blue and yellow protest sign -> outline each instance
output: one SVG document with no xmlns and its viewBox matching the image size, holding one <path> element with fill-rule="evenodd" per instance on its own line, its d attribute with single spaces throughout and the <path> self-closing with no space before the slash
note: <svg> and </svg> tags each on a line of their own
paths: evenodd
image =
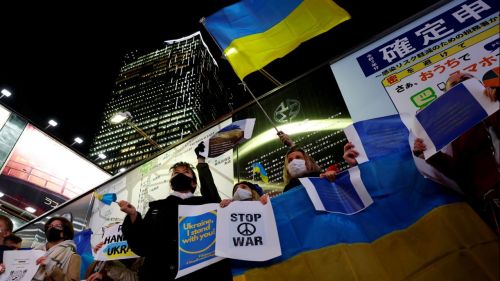
<svg viewBox="0 0 500 281">
<path fill-rule="evenodd" d="M 179 270 L 176 278 L 183 276 L 223 259 L 215 256 L 216 227 L 217 215 L 216 211 L 218 204 L 213 203 L 195 206 L 181 205 L 179 207 L 179 266 Z"/>
</svg>

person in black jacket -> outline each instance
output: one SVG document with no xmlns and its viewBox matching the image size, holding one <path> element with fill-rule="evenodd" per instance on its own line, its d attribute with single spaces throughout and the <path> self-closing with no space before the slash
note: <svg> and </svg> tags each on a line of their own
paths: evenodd
<svg viewBox="0 0 500 281">
<path fill-rule="evenodd" d="M 194 196 L 193 194 L 197 186 L 196 176 L 191 165 L 184 162 L 175 163 L 170 169 L 172 171 L 170 184 L 174 192 L 165 199 L 156 201 L 150 202 L 148 211 L 144 218 L 134 207 L 126 201 L 119 201 L 120 209 L 127 214 L 122 227 L 123 234 L 131 249 L 138 255 L 145 257 L 144 265 L 139 272 L 139 281 L 166 280 L 174 280 L 178 270 L 178 205 L 199 205 L 207 203 L 219 203 L 221 199 L 218 193 L 208 166 L 197 152 L 199 164 L 197 166 L 200 178 L 202 196 Z M 233 280 L 229 261 L 225 259 L 175 280 L 183 281 L 194 280 L 215 280 L 228 281 Z"/>
</svg>

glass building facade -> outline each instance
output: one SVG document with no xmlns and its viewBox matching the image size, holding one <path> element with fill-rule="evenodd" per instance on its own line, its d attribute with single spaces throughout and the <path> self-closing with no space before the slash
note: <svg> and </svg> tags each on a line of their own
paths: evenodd
<svg viewBox="0 0 500 281">
<path fill-rule="evenodd" d="M 130 166 L 158 152 L 158 148 L 152 145 L 147 139 L 131 126 L 124 123 L 114 125 L 109 122 L 110 118 L 118 112 L 130 112 L 133 117 L 132 121 L 138 128 L 142 130 L 163 148 L 198 130 L 218 117 L 232 110 L 232 102 L 229 94 L 222 85 L 218 75 L 218 67 L 203 40 L 198 32 L 180 39 L 166 41 L 165 47 L 143 55 L 136 53 L 130 53 L 123 58 L 125 62 L 119 73 L 111 99 L 106 106 L 101 124 L 90 149 L 89 156 L 98 164 L 106 170 L 113 173 Z M 105 159 L 98 158 L 99 154 L 107 155 Z"/>
</svg>

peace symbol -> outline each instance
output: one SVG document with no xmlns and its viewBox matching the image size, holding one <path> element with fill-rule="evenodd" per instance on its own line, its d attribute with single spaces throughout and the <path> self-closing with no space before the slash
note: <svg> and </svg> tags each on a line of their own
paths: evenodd
<svg viewBox="0 0 500 281">
<path fill-rule="evenodd" d="M 242 223 L 238 225 L 237 230 L 240 234 L 245 236 L 249 236 L 255 233 L 256 229 L 254 225 L 250 223 Z"/>
</svg>

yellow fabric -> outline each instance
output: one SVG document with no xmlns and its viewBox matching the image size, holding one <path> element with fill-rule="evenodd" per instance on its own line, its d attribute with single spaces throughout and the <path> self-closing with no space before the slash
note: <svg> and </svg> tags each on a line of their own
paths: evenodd
<svg viewBox="0 0 500 281">
<path fill-rule="evenodd" d="M 414 224 L 406 229 L 388 234 L 371 243 L 340 244 L 304 253 L 284 262 L 265 268 L 252 269 L 233 279 L 239 281 L 271 280 L 276 281 L 313 280 L 317 281 L 344 280 L 410 280 L 414 281 L 443 280 L 500 280 L 500 239 L 477 215 L 466 203 L 455 203 L 434 209 Z"/>
<path fill-rule="evenodd" d="M 350 15 L 343 9 L 330 0 L 304 0 L 288 17 L 265 32 L 254 34 L 236 39 L 223 51 L 225 55 L 240 79 L 252 72 L 260 69 L 275 59 L 283 57 L 304 42 L 320 34 L 325 32 L 346 20 L 350 19 Z"/>
</svg>

